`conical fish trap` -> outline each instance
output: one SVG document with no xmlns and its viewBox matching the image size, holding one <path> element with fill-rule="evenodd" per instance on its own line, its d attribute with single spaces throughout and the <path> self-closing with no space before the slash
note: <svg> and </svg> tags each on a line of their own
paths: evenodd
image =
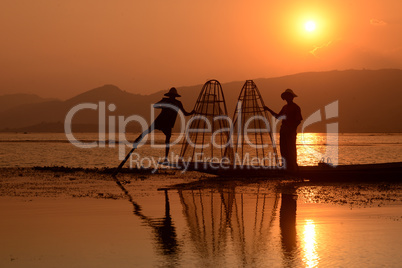
<svg viewBox="0 0 402 268">
<path fill-rule="evenodd" d="M 270 122 L 268 112 L 264 110 L 264 102 L 256 85 L 252 80 L 247 80 L 244 85 L 240 93 L 233 118 L 234 126 L 233 148 L 235 159 L 235 163 L 244 165 L 273 166 L 279 166 L 276 147 L 276 143 L 272 134 L 272 125 Z M 229 150 L 228 153 L 232 154 Z"/>
<path fill-rule="evenodd" d="M 232 148 L 226 149 L 230 146 L 231 126 L 231 120 L 228 116 L 225 100 L 221 85 L 217 80 L 211 80 L 205 83 L 197 100 L 195 108 L 195 113 L 190 119 L 188 123 L 180 155 L 183 161 L 206 162 L 220 162 L 225 156 L 231 159 L 232 155 Z"/>
</svg>

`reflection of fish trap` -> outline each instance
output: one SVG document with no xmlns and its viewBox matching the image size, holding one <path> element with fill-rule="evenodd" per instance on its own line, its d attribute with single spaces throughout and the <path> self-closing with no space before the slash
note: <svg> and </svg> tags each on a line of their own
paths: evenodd
<svg viewBox="0 0 402 268">
<path fill-rule="evenodd" d="M 183 214 L 186 220 L 189 232 L 189 236 L 197 252 L 202 257 L 200 266 L 207 267 L 216 266 L 217 263 L 225 263 L 227 255 L 229 249 L 235 253 L 231 260 L 234 267 L 249 266 L 253 266 L 265 254 L 261 254 L 261 250 L 265 250 L 268 253 L 273 252 L 272 245 L 272 230 L 276 216 L 279 200 L 279 195 L 269 190 L 261 193 L 259 188 L 257 194 L 237 193 L 234 187 L 232 188 L 222 188 L 216 191 L 210 189 L 188 190 L 179 190 L 180 200 L 183 207 Z"/>
<path fill-rule="evenodd" d="M 240 93 L 233 118 L 235 135 L 234 136 L 234 152 L 236 163 L 242 163 L 246 165 L 273 166 L 279 165 L 275 140 L 272 134 L 271 124 L 268 116 L 268 112 L 264 110 L 264 102 L 256 85 L 252 80 L 247 80 L 244 85 Z"/>
<path fill-rule="evenodd" d="M 182 146 L 180 156 L 184 161 L 205 162 L 217 162 L 221 161 L 225 154 L 231 159 L 232 153 L 231 155 L 232 149 L 225 150 L 229 145 L 229 138 L 231 134 L 231 121 L 227 114 L 227 110 L 224 96 L 221 85 L 217 80 L 210 80 L 204 84 L 195 106 L 195 114 L 191 117 L 187 127 L 184 140 Z"/>
</svg>

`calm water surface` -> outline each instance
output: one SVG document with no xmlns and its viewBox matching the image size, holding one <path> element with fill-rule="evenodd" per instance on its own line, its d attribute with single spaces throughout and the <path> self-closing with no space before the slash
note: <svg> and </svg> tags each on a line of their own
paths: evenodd
<svg viewBox="0 0 402 268">
<path fill-rule="evenodd" d="M 151 176 L 144 180 L 136 180 L 126 184 L 116 184 L 111 180 L 103 181 L 96 178 L 86 178 L 120 193 L 123 198 L 113 199 L 83 197 L 48 197 L 32 194 L 22 197 L 0 196 L 0 267 L 348 267 L 401 267 L 402 215 L 402 193 L 400 184 L 337 184 L 317 185 L 265 182 L 243 185 L 223 184 L 218 187 L 206 186 L 201 189 L 174 189 L 167 192 L 156 189 L 164 185 L 164 180 Z M 4 134 L 0 135 L 0 167 L 21 167 L 61 165 L 75 167 L 115 167 L 120 163 L 118 146 L 110 148 L 108 144 L 101 148 L 81 149 L 66 141 L 64 134 Z M 339 163 L 344 164 L 395 162 L 402 161 L 402 134 L 341 134 L 339 138 Z M 312 156 L 311 150 L 322 152 L 327 149 L 325 134 L 308 134 L 304 138 L 298 137 L 299 165 L 313 165 L 320 161 Z M 20 193 L 41 191 L 58 187 L 50 178 L 44 187 L 22 183 Z M 143 157 L 159 157 L 164 155 L 164 148 L 155 148 L 145 145 L 136 151 Z M 95 197 L 99 189 L 71 177 L 74 189 L 84 188 Z M 83 141 L 97 141 L 97 134 L 81 134 L 76 137 Z M 156 134 L 156 143 L 163 143 L 164 136 Z M 174 153 L 180 153 L 180 144 L 171 148 Z M 137 135 L 131 135 L 127 140 L 133 140 Z M 55 176 L 54 181 L 62 179 Z M 7 193 L 14 190 L 7 188 Z"/>
<path fill-rule="evenodd" d="M 265 182 L 253 185 L 209 187 L 195 190 L 139 191 L 141 184 L 122 186 L 128 193 L 126 200 L 45 198 L 22 199 L 16 198 L 0 198 L 0 233 L 2 240 L 0 247 L 0 267 L 7 267 L 399 267 L 402 262 L 401 248 L 402 234 L 402 207 L 400 185 L 333 185 L 319 186 L 288 184 L 277 184 Z"/>
<path fill-rule="evenodd" d="M 121 161 L 118 156 L 123 157 L 132 148 L 123 145 L 121 151 L 116 144 L 104 144 L 100 147 L 88 149 L 79 148 L 67 141 L 65 135 L 61 133 L 53 134 L 44 133 L 36 134 L 0 133 L 0 167 L 60 166 L 83 167 L 116 167 Z M 339 134 L 338 159 L 339 164 L 354 164 L 396 162 L 402 162 L 402 134 Z M 298 159 L 299 165 L 316 165 L 321 159 L 314 157 L 314 152 L 322 153 L 333 148 L 327 145 L 326 135 L 317 133 L 298 134 Z M 158 159 L 164 155 L 164 149 L 161 145 L 158 149 L 147 144 L 135 150 L 138 154 L 139 164 L 145 166 L 154 164 L 146 159 Z M 86 143 L 99 140 L 98 134 L 91 133 L 76 134 L 76 139 Z M 165 135 L 155 132 L 155 144 L 163 144 Z M 171 146 L 171 154 L 176 155 L 180 154 L 181 143 Z M 127 138 L 130 142 L 138 136 L 130 133 Z M 172 137 L 173 141 L 178 137 L 177 133 Z"/>
</svg>

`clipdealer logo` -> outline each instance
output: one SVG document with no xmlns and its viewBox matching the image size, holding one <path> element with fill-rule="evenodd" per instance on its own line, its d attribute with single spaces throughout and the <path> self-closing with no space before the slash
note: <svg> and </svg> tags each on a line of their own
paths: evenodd
<svg viewBox="0 0 402 268">
<path fill-rule="evenodd" d="M 304 121 L 302 125 L 301 142 L 306 152 L 315 158 L 317 161 L 330 164 L 337 167 L 339 161 L 338 158 L 339 131 L 339 123 L 332 121 L 339 116 L 339 101 L 337 100 L 325 106 L 323 110 L 321 109 L 316 111 L 307 118 Z M 320 122 L 325 121 L 329 120 L 333 122 L 326 124 L 326 135 L 325 152 L 321 152 L 312 148 L 309 143 L 305 138 L 305 128 L 311 125 Z M 321 115 L 324 114 L 324 116 Z"/>
<path fill-rule="evenodd" d="M 65 134 L 70 143 L 79 148 L 94 148 L 98 147 L 103 148 L 107 146 L 114 148 L 118 143 L 119 153 L 119 160 L 124 159 L 127 148 L 138 147 L 143 146 L 150 138 L 150 144 L 151 148 L 164 148 L 166 144 L 157 144 L 152 127 L 148 123 L 142 116 L 138 115 L 124 116 L 108 115 L 108 113 L 116 111 L 116 105 L 112 103 L 107 106 L 105 100 L 98 103 L 81 103 L 71 108 L 66 115 L 64 123 Z M 339 111 L 339 104 L 337 100 L 325 106 L 324 109 L 318 110 L 306 118 L 301 127 L 301 143 L 307 153 L 319 162 L 329 162 L 333 165 L 338 165 L 338 122 L 334 122 L 333 119 L 338 117 Z M 79 116 L 79 112 L 87 109 L 98 111 L 98 141 L 86 142 L 77 140 L 72 131 L 72 122 L 74 117 Z M 207 117 L 199 115 L 194 116 L 185 124 L 182 122 L 186 122 L 183 114 L 179 109 L 178 114 L 181 125 L 180 133 L 175 140 L 170 142 L 169 146 L 178 144 L 184 137 L 191 146 L 201 146 L 194 143 L 185 132 L 201 132 L 212 131 L 212 124 Z M 305 129 L 309 126 L 325 120 L 330 120 L 333 122 L 326 125 L 326 141 L 325 152 L 320 151 L 313 149 L 305 138 Z M 135 122 L 141 126 L 142 132 L 149 130 L 141 141 L 137 144 L 128 141 L 126 135 L 126 127 L 130 122 Z M 158 166 L 158 163 L 165 158 L 160 156 L 158 159 L 148 159 L 151 157 L 142 157 L 136 152 L 130 159 L 130 167 L 134 163 L 145 167 Z M 224 145 L 233 144 L 233 123 L 230 117 L 219 117 L 212 120 L 227 120 L 229 128 L 224 130 L 229 132 L 232 139 Z M 208 129 L 190 129 L 191 123 L 195 120 L 204 120 Z M 220 149 L 223 144 L 217 144 L 214 137 L 218 132 L 222 132 L 222 129 L 218 129 L 211 136 L 211 143 L 206 145 Z M 246 135 L 245 140 L 248 146 L 256 146 L 248 136 L 257 130 L 251 130 L 245 129 L 242 133 Z M 277 126 L 279 121 L 272 117 L 272 132 L 276 132 Z M 151 104 L 151 116 L 152 122 L 155 117 L 155 112 Z M 260 116 L 256 116 L 259 118 L 249 118 L 245 125 L 249 125 L 249 120 L 261 120 Z M 164 104 L 169 108 L 177 111 L 177 107 L 168 104 Z M 173 155 L 171 161 L 177 161 L 180 157 Z M 253 162 L 262 163 L 265 161 L 256 161 L 254 158 Z M 220 161 L 215 159 L 217 161 L 212 161 L 215 165 Z M 269 128 L 269 122 L 265 125 Z M 226 163 L 226 158 L 222 160 Z"/>
<path fill-rule="evenodd" d="M 65 134 L 70 143 L 79 148 L 94 148 L 96 147 L 105 148 L 107 143 L 109 147 L 115 148 L 118 143 L 119 149 L 119 160 L 123 160 L 126 152 L 126 147 L 132 147 L 133 143 L 128 141 L 126 135 L 126 129 L 128 124 L 132 122 L 138 123 L 141 127 L 141 132 L 143 132 L 150 128 L 150 127 L 146 120 L 140 115 L 122 116 L 107 115 L 107 112 L 114 112 L 116 109 L 116 105 L 112 104 L 106 105 L 106 101 L 101 101 L 97 104 L 93 103 L 82 103 L 75 106 L 69 110 L 65 117 L 64 126 Z M 98 111 L 98 141 L 84 142 L 77 140 L 72 131 L 72 120 L 79 112 L 86 109 Z M 139 144 L 134 144 L 139 147 L 145 144 L 150 136 L 150 140 L 152 148 L 162 148 L 166 146 L 155 142 L 154 133 L 152 132 L 143 138 Z M 170 142 L 170 145 L 174 145 L 180 142 L 180 141 L 184 135 L 184 127 L 183 123 L 180 130 L 180 134 L 175 140 Z M 178 110 L 178 115 L 180 118 L 181 122 L 185 122 L 184 114 Z M 166 107 L 177 110 L 177 107 L 169 104 L 162 104 Z M 151 105 L 151 119 L 155 119 L 155 113 Z M 108 125 L 108 130 L 106 130 L 106 125 Z M 107 133 L 108 138 L 105 137 Z M 116 131 L 116 125 L 117 127 L 117 134 Z"/>
</svg>

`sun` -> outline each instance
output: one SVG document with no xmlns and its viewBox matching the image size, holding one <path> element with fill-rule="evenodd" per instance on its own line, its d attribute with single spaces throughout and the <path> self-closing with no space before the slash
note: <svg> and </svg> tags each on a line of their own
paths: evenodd
<svg viewBox="0 0 402 268">
<path fill-rule="evenodd" d="M 313 32 L 316 28 L 316 24 L 315 22 L 310 20 L 311 21 L 307 21 L 304 25 L 306 31 L 309 32 Z"/>
</svg>

